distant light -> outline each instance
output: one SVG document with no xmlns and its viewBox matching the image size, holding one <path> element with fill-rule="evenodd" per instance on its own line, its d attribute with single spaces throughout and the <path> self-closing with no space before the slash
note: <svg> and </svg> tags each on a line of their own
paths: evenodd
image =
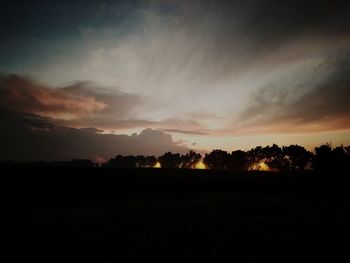
<svg viewBox="0 0 350 263">
<path fill-rule="evenodd" d="M 155 168 L 161 168 L 161 166 L 160 162 L 158 162 L 152 167 Z"/>
<path fill-rule="evenodd" d="M 201 161 L 200 161 L 196 163 L 194 168 L 197 169 L 207 169 L 206 165 Z"/>
<path fill-rule="evenodd" d="M 270 171 L 270 170 L 269 166 L 264 162 L 262 161 L 258 163 L 254 163 L 254 164 L 250 166 L 248 170 L 253 171 Z"/>
</svg>

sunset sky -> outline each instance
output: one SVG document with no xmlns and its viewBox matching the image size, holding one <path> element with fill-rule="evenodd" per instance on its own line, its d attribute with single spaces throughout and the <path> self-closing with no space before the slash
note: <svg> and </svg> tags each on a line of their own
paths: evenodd
<svg viewBox="0 0 350 263">
<path fill-rule="evenodd" d="M 0 16 L 0 96 L 1 160 L 20 160 L 88 158 L 106 159 L 118 154 L 161 154 L 167 151 L 182 152 L 192 149 L 200 152 L 221 149 L 229 151 L 240 149 L 247 150 L 258 145 L 270 145 L 274 143 L 281 145 L 298 144 L 310 149 L 319 144 L 330 142 L 334 145 L 350 145 L 350 1 L 298 1 L 253 0 L 239 1 L 197 0 L 80 1 L 1 1 Z"/>
</svg>

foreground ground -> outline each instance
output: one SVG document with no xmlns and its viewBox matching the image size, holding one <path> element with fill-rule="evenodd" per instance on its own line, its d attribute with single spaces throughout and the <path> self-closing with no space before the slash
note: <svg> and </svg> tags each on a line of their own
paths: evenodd
<svg viewBox="0 0 350 263">
<path fill-rule="evenodd" d="M 238 173 L 227 171 L 141 169 L 129 170 L 61 168 L 7 167 L 1 178 L 1 191 L 4 211 L 2 228 L 3 250 L 10 254 L 13 260 L 23 255 L 27 258 L 43 259 L 48 262 L 68 254 L 79 256 L 96 256 L 101 259 L 128 260 L 178 262 L 186 258 L 192 258 L 198 261 L 218 261 L 224 258 L 246 262 L 257 262 L 263 259 L 278 259 L 284 261 L 292 259 L 310 258 L 314 259 L 325 258 L 333 259 L 347 256 L 350 222 L 350 197 L 347 180 L 331 175 L 327 177 L 311 173 L 299 174 L 255 173 Z"/>
</svg>

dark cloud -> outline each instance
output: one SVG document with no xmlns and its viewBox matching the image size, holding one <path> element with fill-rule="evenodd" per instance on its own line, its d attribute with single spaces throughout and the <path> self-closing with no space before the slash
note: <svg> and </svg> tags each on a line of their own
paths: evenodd
<svg viewBox="0 0 350 263">
<path fill-rule="evenodd" d="M 34 114 L 19 113 L 1 108 L 0 113 L 1 121 L 0 126 L 1 134 L 0 138 L 1 148 L 0 159 L 3 160 L 69 160 L 75 158 L 89 158 L 93 159 L 100 157 L 107 159 L 119 154 L 130 154 L 134 155 L 143 154 L 147 155 L 149 154 L 160 155 L 167 151 L 178 152 L 184 152 L 188 149 L 180 144 L 182 142 L 176 142 L 172 139 L 171 135 L 159 130 L 147 129 L 143 130 L 140 134 L 126 135 L 100 134 L 100 130 L 93 128 L 88 128 L 80 129 L 63 127 L 52 124 L 48 118 L 43 118 Z"/>
<path fill-rule="evenodd" d="M 27 37 L 48 38 L 73 37 L 79 32 L 79 27 L 84 25 L 105 26 L 114 23 L 126 23 L 132 16 L 130 11 L 140 6 L 141 1 L 134 1 L 124 0 L 120 1 L 104 0 L 86 0 L 64 1 L 53 0 L 45 2 L 34 0 L 27 1 L 19 0 L 9 1 L 5 0 L 1 2 L 0 21 L 0 32 L 9 36 L 21 38 Z"/>
<path fill-rule="evenodd" d="M 329 59 L 317 69 L 320 71 L 330 72 L 329 75 L 319 82 L 303 80 L 292 83 L 280 83 L 265 87 L 253 94 L 253 99 L 250 106 L 241 114 L 241 120 L 246 128 L 259 131 L 259 127 L 263 130 L 279 132 L 290 131 L 296 131 L 303 132 L 308 130 L 315 131 L 350 129 L 350 123 L 350 58 L 349 54 L 342 54 L 337 57 Z M 321 78 L 323 77 L 317 73 L 316 76 L 309 76 L 311 79 L 316 77 Z"/>
<path fill-rule="evenodd" d="M 214 62 L 219 59 L 225 63 L 227 57 L 236 60 L 247 60 L 242 62 L 254 61 L 259 55 L 273 52 L 275 48 L 306 35 L 310 37 L 324 37 L 328 38 L 336 36 L 347 36 L 350 31 L 350 2 L 339 0 L 313 0 L 303 1 L 299 0 L 291 1 L 265 0 L 231 1 L 210 1 L 195 1 L 197 4 L 180 1 L 185 7 L 182 9 L 184 16 L 188 18 L 183 20 L 183 28 L 190 28 L 194 35 L 201 35 L 201 38 L 207 46 L 213 55 Z"/>
<path fill-rule="evenodd" d="M 248 1 L 250 4 L 250 11 L 246 12 L 248 19 L 243 23 L 246 25 L 246 29 L 254 35 L 263 36 L 271 36 L 270 41 L 273 37 L 280 38 L 284 38 L 290 35 L 297 34 L 301 32 L 306 32 L 310 34 L 317 34 L 322 32 L 335 33 L 347 33 L 350 25 L 350 20 L 347 14 L 349 10 L 350 6 L 348 1 L 314 0 L 300 1 L 302 0 L 290 1 L 265 0 L 263 1 Z"/>
<path fill-rule="evenodd" d="M 14 39 L 17 46 L 25 43 L 21 39 L 32 38 L 61 40 L 65 38 L 78 38 L 81 28 L 91 28 L 98 31 L 108 28 L 118 27 L 117 32 L 124 31 L 130 33 L 136 32 L 144 11 L 149 11 L 160 14 L 165 28 L 175 16 L 175 26 L 181 30 L 187 29 L 195 36 L 200 36 L 199 44 L 208 45 L 214 56 L 224 59 L 228 55 L 235 57 L 248 48 L 252 58 L 260 52 L 267 52 L 271 47 L 283 42 L 288 41 L 296 35 L 306 33 L 312 35 L 347 34 L 350 29 L 350 19 L 348 15 L 350 10 L 350 1 L 334 0 L 299 0 L 289 1 L 267 0 L 249 0 L 245 1 L 231 0 L 205 0 L 149 1 L 51 1 L 43 3 L 42 1 L 11 1 L 3 2 L 0 14 L 0 30 L 3 42 L 12 44 Z M 232 47 L 239 39 L 244 45 L 239 52 L 233 52 Z M 174 25 L 167 29 L 173 30 Z M 6 46 L 12 49 L 11 45 Z"/>
</svg>

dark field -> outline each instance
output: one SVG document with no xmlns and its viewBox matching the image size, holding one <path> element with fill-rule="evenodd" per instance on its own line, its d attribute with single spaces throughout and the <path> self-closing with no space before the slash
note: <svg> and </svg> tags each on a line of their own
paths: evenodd
<svg viewBox="0 0 350 263">
<path fill-rule="evenodd" d="M 126 260 L 176 262 L 186 259 L 217 262 L 226 259 L 230 261 L 256 262 L 266 259 L 278 259 L 283 262 L 295 259 L 331 259 L 347 257 L 349 252 L 350 204 L 349 182 L 343 177 L 332 175 L 323 176 L 309 172 L 301 174 L 255 173 L 240 173 L 229 171 L 144 169 L 118 170 L 99 168 L 7 167 L 1 177 L 1 189 L 4 215 L 2 226 L 3 251 L 11 255 L 10 259 L 14 260 L 18 257 L 39 259 L 49 262 L 68 255 L 83 256 L 98 256 L 102 262 L 108 259 L 125 261 Z"/>
</svg>

